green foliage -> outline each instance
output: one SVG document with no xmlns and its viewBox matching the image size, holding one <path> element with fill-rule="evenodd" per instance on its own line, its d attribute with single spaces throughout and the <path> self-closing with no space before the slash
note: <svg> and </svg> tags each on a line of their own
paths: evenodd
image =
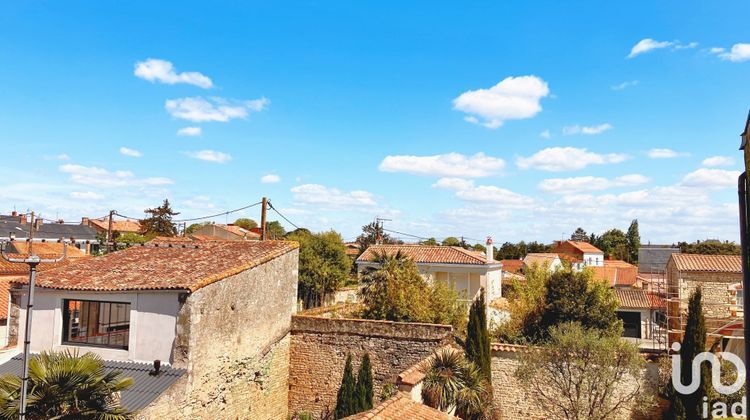
<svg viewBox="0 0 750 420">
<path fill-rule="evenodd" d="M 604 252 L 605 257 L 611 257 L 617 259 L 628 260 L 628 243 L 626 234 L 622 230 L 614 228 L 607 231 L 603 234 L 595 239 L 596 240 L 592 244 Z"/>
<path fill-rule="evenodd" d="M 322 303 L 326 296 L 334 292 L 344 285 L 350 272 L 352 263 L 350 258 L 346 254 L 346 247 L 340 234 L 334 231 L 324 232 L 313 234 L 306 230 L 299 229 L 287 235 L 286 239 L 299 242 L 300 246 L 299 255 L 299 279 L 298 296 L 303 302 L 306 308 L 318 306 Z"/>
<path fill-rule="evenodd" d="M 240 227 L 245 229 L 248 230 L 258 227 L 258 223 L 254 220 L 249 218 L 239 218 L 235 220 L 233 224 Z"/>
<path fill-rule="evenodd" d="M 373 405 L 374 389 L 372 369 L 369 354 L 365 353 L 358 372 L 356 386 L 357 411 L 360 412 L 371 409 Z"/>
<path fill-rule="evenodd" d="M 266 234 L 268 239 L 273 240 L 278 240 L 283 239 L 286 234 L 285 230 L 281 223 L 277 221 L 266 222 Z"/>
<path fill-rule="evenodd" d="M 478 243 L 472 246 L 471 247 L 474 251 L 478 251 L 484 253 L 486 252 L 486 246 Z"/>
<path fill-rule="evenodd" d="M 535 241 L 527 243 L 523 241 L 517 243 L 505 242 L 495 251 L 495 259 L 499 260 L 506 259 L 520 259 L 525 257 L 529 253 L 539 253 L 550 252 L 553 246 L 539 243 Z"/>
<path fill-rule="evenodd" d="M 692 379 L 692 362 L 699 353 L 706 351 L 706 329 L 705 318 L 702 308 L 702 292 L 699 287 L 691 294 L 688 305 L 688 316 L 685 329 L 684 338 L 682 342 L 680 351 L 681 361 L 681 383 L 690 383 Z M 704 362 L 701 367 L 699 388 L 693 393 L 688 395 L 674 394 L 675 398 L 680 400 L 680 404 L 684 409 L 687 420 L 701 419 L 703 396 L 712 397 L 710 366 Z"/>
<path fill-rule="evenodd" d="M 707 240 L 703 241 L 697 241 L 692 243 L 682 242 L 677 243 L 682 253 L 693 254 L 727 255 L 741 255 L 741 250 L 740 245 L 736 244 L 735 242 L 725 241 L 724 242 L 716 240 Z"/>
<path fill-rule="evenodd" d="M 340 419 L 357 413 L 356 387 L 351 358 L 351 354 L 347 354 L 342 382 L 337 394 L 337 397 L 335 413 L 335 418 Z"/>
<path fill-rule="evenodd" d="M 177 235 L 177 231 L 176 227 L 172 221 L 173 216 L 181 214 L 173 211 L 167 198 L 160 207 L 145 209 L 144 211 L 148 216 L 140 221 L 141 229 L 145 236 L 167 236 L 169 237 Z"/>
<path fill-rule="evenodd" d="M 67 419 L 101 419 L 116 420 L 133 418 L 132 414 L 122 407 L 117 394 L 131 386 L 133 382 L 131 378 L 125 378 L 118 372 L 105 372 L 101 358 L 89 352 L 80 356 L 76 353 L 65 352 L 44 352 L 31 358 L 29 365 L 29 392 L 27 408 L 27 419 L 33 420 L 54 418 Z M 7 375 L 0 378 L 0 419 L 17 419 L 19 415 L 19 407 L 21 379 L 13 375 Z"/>
<path fill-rule="evenodd" d="M 356 242 L 360 250 L 360 254 L 364 252 L 367 248 L 376 243 L 378 237 L 380 237 L 381 242 L 384 244 L 390 244 L 397 243 L 397 241 L 393 240 L 390 235 L 385 232 L 384 231 L 378 222 L 373 222 L 362 227 L 362 233 L 357 237 Z"/>
<path fill-rule="evenodd" d="M 489 333 L 487 326 L 485 294 L 482 288 L 479 296 L 472 303 L 469 313 L 465 346 L 466 358 L 473 363 L 479 368 L 480 372 L 487 381 L 491 381 L 491 355 Z"/>
<path fill-rule="evenodd" d="M 473 363 L 462 356 L 460 352 L 446 348 L 434 352 L 425 369 L 425 376 L 423 380 L 422 396 L 425 404 L 442 411 L 448 411 L 455 408 L 456 414 L 465 419 L 489 419 L 491 410 L 491 387 L 490 383 Z"/>
<path fill-rule="evenodd" d="M 437 240 L 433 237 L 432 237 L 418 243 L 421 245 L 434 246 L 438 245 L 438 244 Z"/>
<path fill-rule="evenodd" d="M 200 223 L 194 223 L 189 225 L 185 230 L 185 235 L 190 235 L 194 233 L 197 230 L 203 227 L 211 224 L 211 222 L 202 222 Z"/>
<path fill-rule="evenodd" d="M 443 247 L 444 246 L 462 246 L 461 242 L 458 238 L 454 237 L 446 237 L 442 242 Z"/>
<path fill-rule="evenodd" d="M 461 305 L 456 292 L 437 280 L 432 287 L 420 274 L 415 263 L 400 252 L 394 255 L 378 255 L 378 262 L 381 266 L 377 269 L 370 270 L 363 275 L 361 279 L 363 286 L 361 293 L 364 309 L 362 314 L 364 318 L 406 322 L 444 323 L 449 322 L 458 328 L 465 318 L 465 306 Z"/>
<path fill-rule="evenodd" d="M 625 261 L 632 263 L 637 263 L 638 259 L 638 250 L 641 245 L 639 231 L 639 227 L 638 220 L 634 219 L 631 223 L 626 234 L 627 246 L 628 255 Z"/>
<path fill-rule="evenodd" d="M 145 236 L 137 233 L 131 232 L 127 232 L 121 234 L 117 236 L 116 241 L 122 243 L 141 244 L 146 242 L 150 239 Z"/>
<path fill-rule="evenodd" d="M 389 399 L 398 392 L 398 390 L 394 384 L 389 382 L 386 383 L 382 385 L 380 396 L 379 394 L 379 399 L 381 402 L 385 401 Z"/>
<path fill-rule="evenodd" d="M 646 395 L 639 387 L 624 389 L 618 386 L 625 380 L 640 381 L 643 363 L 636 345 L 628 343 L 615 336 L 604 334 L 597 330 L 583 328 L 579 323 L 565 323 L 551 327 L 549 341 L 541 346 L 538 351 L 522 353 L 520 365 L 514 374 L 524 388 L 542 405 L 550 418 L 605 420 L 618 417 L 618 413 L 628 404 L 643 408 L 650 404 L 650 395 Z"/>
<path fill-rule="evenodd" d="M 584 229 L 580 227 L 578 227 L 570 237 L 570 240 L 583 242 L 587 242 L 589 241 L 589 237 Z"/>
<path fill-rule="evenodd" d="M 598 330 L 606 335 L 619 336 L 622 328 L 622 322 L 615 316 L 618 304 L 613 291 L 603 283 L 593 279 L 590 271 L 576 272 L 566 268 L 550 273 L 542 268 L 533 267 L 526 271 L 526 282 L 514 282 L 514 292 L 516 296 L 509 301 L 510 307 L 511 319 L 497 327 L 493 332 L 493 336 L 500 341 L 519 344 L 545 342 L 549 337 L 549 332 L 551 327 L 567 322 L 578 322 L 586 328 Z"/>
</svg>

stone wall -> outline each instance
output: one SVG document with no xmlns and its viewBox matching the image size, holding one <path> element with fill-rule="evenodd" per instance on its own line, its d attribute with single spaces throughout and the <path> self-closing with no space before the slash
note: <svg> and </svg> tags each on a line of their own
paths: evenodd
<svg viewBox="0 0 750 420">
<path fill-rule="evenodd" d="M 287 417 L 291 317 L 296 307 L 298 252 L 295 250 L 257 267 L 212 284 L 183 297 L 177 321 L 177 335 L 174 346 L 174 366 L 188 369 L 186 375 L 153 403 L 139 413 L 139 418 L 200 418 L 207 419 L 222 418 L 283 419 Z"/>
<path fill-rule="evenodd" d="M 513 346 L 503 345 L 504 350 L 498 351 L 493 351 L 491 364 L 492 372 L 492 383 L 495 412 L 499 414 L 501 419 L 525 419 L 542 420 L 552 418 L 543 408 L 539 401 L 539 397 L 535 393 L 526 391 L 514 376 L 515 371 L 520 364 L 519 359 L 521 352 L 526 350 L 523 346 Z M 659 405 L 655 405 L 645 413 L 632 413 L 633 407 L 629 407 L 613 419 L 618 420 L 634 419 L 651 420 L 661 419 L 663 407 Z M 655 363 L 648 363 L 643 373 L 644 377 L 643 387 L 650 387 L 656 383 L 658 370 Z M 620 385 L 629 389 L 637 385 L 631 381 Z"/>
<path fill-rule="evenodd" d="M 729 287 L 742 281 L 742 273 L 692 272 L 680 272 L 671 261 L 668 265 L 668 278 L 670 293 L 679 292 L 680 300 L 680 310 L 686 311 L 689 297 L 698 286 L 702 287 L 702 300 L 705 316 L 711 318 L 724 318 L 732 316 L 732 303 L 735 298 L 735 292 Z"/>
<path fill-rule="evenodd" d="M 292 320 L 289 390 L 289 413 L 308 412 L 319 418 L 326 412 L 335 408 L 336 396 L 342 377 L 347 354 L 351 353 L 355 374 L 365 353 L 369 353 L 372 362 L 376 399 L 385 382 L 395 383 L 399 374 L 432 354 L 433 350 L 453 341 L 452 326 L 353 319 L 329 318 L 315 311 L 316 316 L 311 316 L 306 313 L 294 316 Z"/>
</svg>

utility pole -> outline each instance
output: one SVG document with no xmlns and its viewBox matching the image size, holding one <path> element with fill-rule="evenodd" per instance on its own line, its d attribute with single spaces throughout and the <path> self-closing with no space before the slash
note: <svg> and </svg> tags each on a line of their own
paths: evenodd
<svg viewBox="0 0 750 420">
<path fill-rule="evenodd" d="M 261 221 L 261 240 L 263 241 L 267 240 L 267 229 L 266 225 L 267 209 L 267 198 L 263 196 L 262 200 Z"/>
<path fill-rule="evenodd" d="M 376 217 L 375 221 L 376 239 L 376 244 L 378 245 L 382 244 L 384 233 L 384 221 L 391 221 L 391 219 L 385 219 L 377 217 Z"/>
<path fill-rule="evenodd" d="M 29 376 L 29 366 L 31 335 L 32 317 L 34 302 L 34 290 L 38 263 L 54 263 L 63 261 L 67 255 L 67 243 L 61 239 L 63 243 L 63 254 L 60 258 L 54 259 L 42 259 L 38 256 L 33 254 L 33 242 L 34 214 L 32 211 L 29 239 L 29 248 L 28 255 L 24 258 L 12 258 L 7 254 L 4 242 L 0 242 L 0 256 L 7 261 L 11 263 L 23 263 L 28 264 L 30 269 L 29 280 L 28 295 L 24 341 L 23 367 L 19 417 L 20 420 L 26 420 L 26 415 L 27 399 Z"/>
<path fill-rule="evenodd" d="M 110 210 L 108 220 L 108 227 L 106 237 L 106 249 L 107 253 L 111 252 L 112 231 L 113 225 L 113 218 L 115 211 L 116 210 Z"/>
</svg>

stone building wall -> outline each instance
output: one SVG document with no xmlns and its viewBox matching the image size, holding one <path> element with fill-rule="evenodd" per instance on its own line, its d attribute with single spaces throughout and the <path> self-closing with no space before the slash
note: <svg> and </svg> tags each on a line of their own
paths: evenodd
<svg viewBox="0 0 750 420">
<path fill-rule="evenodd" d="M 730 273 L 679 271 L 671 260 L 667 267 L 668 280 L 670 293 L 679 293 L 680 301 L 680 310 L 686 311 L 690 295 L 700 286 L 702 290 L 702 300 L 705 316 L 711 318 L 724 318 L 732 316 L 732 302 L 735 297 L 735 292 L 729 287 L 742 281 L 742 273 Z"/>
<path fill-rule="evenodd" d="M 442 325 L 351 319 L 338 319 L 321 316 L 295 315 L 292 321 L 289 385 L 289 413 L 307 412 L 319 419 L 326 412 L 335 408 L 336 396 L 342 377 L 347 354 L 351 353 L 355 374 L 365 353 L 369 353 L 372 362 L 376 399 L 385 382 L 395 383 L 399 374 L 427 357 L 437 348 L 453 341 L 451 326 Z"/>
<path fill-rule="evenodd" d="M 495 411 L 503 420 L 514 419 L 544 420 L 553 418 L 543 408 L 540 402 L 540 397 L 533 392 L 527 392 L 513 375 L 520 364 L 519 359 L 522 350 L 516 349 L 513 351 L 493 351 L 491 362 L 493 395 Z M 658 400 L 646 413 L 632 413 L 632 406 L 621 412 L 619 416 L 614 417 L 613 420 L 627 420 L 631 419 L 650 420 L 658 420 L 662 418 L 663 406 Z M 657 378 L 657 366 L 653 363 L 649 363 L 644 371 L 644 381 L 641 386 L 646 387 L 654 386 Z M 620 385 L 629 389 L 637 385 L 632 380 Z"/>
<path fill-rule="evenodd" d="M 240 419 L 249 418 L 261 420 L 286 418 L 288 405 L 290 337 L 291 318 L 296 308 L 298 252 L 294 250 L 262 265 L 212 284 L 182 298 L 183 303 L 178 315 L 174 365 L 188 369 L 186 375 L 148 407 L 137 414 L 143 419 L 157 418 Z"/>
</svg>

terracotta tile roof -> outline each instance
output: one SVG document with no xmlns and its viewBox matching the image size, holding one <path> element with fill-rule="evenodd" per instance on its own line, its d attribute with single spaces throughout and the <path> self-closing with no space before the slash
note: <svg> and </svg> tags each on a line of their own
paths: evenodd
<svg viewBox="0 0 750 420">
<path fill-rule="evenodd" d="M 584 253 L 602 253 L 604 252 L 593 245 L 587 242 L 581 241 L 566 241 L 570 244 L 575 248 L 579 250 Z"/>
<path fill-rule="evenodd" d="M 63 255 L 64 244 L 59 242 L 33 242 L 32 250 L 35 254 L 49 258 L 56 258 Z M 66 253 L 66 258 L 73 259 L 84 258 L 88 256 L 87 254 L 76 247 L 69 244 L 68 243 Z M 13 249 L 17 254 L 28 254 L 29 247 L 29 243 L 25 241 L 14 241 L 10 243 Z"/>
<path fill-rule="evenodd" d="M 638 271 L 637 267 L 624 261 L 618 260 L 604 260 L 604 266 L 591 266 L 587 267 L 593 271 L 594 277 L 605 281 L 611 286 L 631 286 L 636 283 L 638 275 Z"/>
<path fill-rule="evenodd" d="M 164 236 L 158 236 L 153 239 L 145 243 L 148 244 L 189 244 L 197 240 L 196 238 L 190 237 L 176 236 L 172 237 Z"/>
<path fill-rule="evenodd" d="M 561 257 L 556 253 L 528 253 L 524 258 L 522 262 L 525 266 L 530 267 L 536 265 L 540 267 L 547 265 L 551 265 L 555 260 Z"/>
<path fill-rule="evenodd" d="M 61 262 L 57 263 L 40 263 L 37 267 L 38 272 L 42 272 L 48 270 L 65 266 L 74 261 L 91 257 L 73 246 L 68 245 L 67 258 Z M 55 242 L 35 242 L 33 246 L 33 252 L 42 258 L 49 259 L 54 259 L 59 258 L 62 254 L 62 244 Z M 11 263 L 0 257 L 0 276 L 25 276 L 29 274 L 29 265 L 22 263 Z M 24 258 L 28 256 L 28 244 L 24 241 L 14 241 L 8 245 L 8 251 L 11 257 L 18 258 Z"/>
<path fill-rule="evenodd" d="M 123 233 L 130 232 L 137 233 L 141 233 L 141 228 L 140 224 L 136 221 L 130 220 L 112 220 L 112 227 L 113 231 Z M 100 219 L 89 219 L 90 225 L 100 230 L 108 230 L 109 222 L 109 217 L 105 217 Z"/>
<path fill-rule="evenodd" d="M 630 308 L 647 309 L 651 308 L 651 303 L 646 292 L 642 289 L 622 288 L 615 288 L 614 290 L 621 307 L 626 308 Z"/>
<path fill-rule="evenodd" d="M 8 309 L 9 293 L 11 285 L 10 279 L 0 277 L 0 319 L 8 319 Z"/>
<path fill-rule="evenodd" d="M 734 273 L 742 273 L 742 264 L 740 255 L 713 255 L 691 254 L 672 254 L 671 258 L 674 262 L 677 269 L 681 271 L 721 272 Z"/>
<path fill-rule="evenodd" d="M 376 260 L 378 255 L 384 253 L 387 255 L 393 255 L 400 251 L 417 263 L 465 264 L 474 265 L 482 265 L 486 264 L 486 257 L 484 253 L 466 250 L 460 247 L 446 246 L 410 245 L 372 245 L 357 259 L 357 262 L 371 262 Z M 497 262 L 492 259 L 491 263 Z"/>
<path fill-rule="evenodd" d="M 509 344 L 503 343 L 491 343 L 491 350 L 495 352 L 511 352 L 515 353 L 520 352 L 525 352 L 529 350 L 529 347 L 524 345 Z"/>
<path fill-rule="evenodd" d="M 371 410 L 353 415 L 345 418 L 349 420 L 366 419 L 389 420 L 421 420 L 444 419 L 457 419 L 457 417 L 442 412 L 413 400 L 406 394 L 402 392 L 398 392 L 394 396 L 380 404 Z"/>
<path fill-rule="evenodd" d="M 666 308 L 666 302 L 664 298 L 654 293 L 647 292 L 647 297 L 649 301 L 650 307 L 653 309 L 659 309 Z"/>
<path fill-rule="evenodd" d="M 518 259 L 505 259 L 500 261 L 502 263 L 502 267 L 503 271 L 512 273 L 517 274 L 521 273 L 521 268 L 522 270 L 525 261 Z"/>
<path fill-rule="evenodd" d="M 210 284 L 262 264 L 299 247 L 296 242 L 278 241 L 214 241 L 201 243 L 195 247 L 135 246 L 99 257 L 79 260 L 66 266 L 43 272 L 37 276 L 37 285 L 41 287 L 72 290 L 121 291 L 130 290 L 152 290 L 163 289 L 195 291 Z M 17 283 L 26 283 L 26 278 L 16 277 Z"/>
<path fill-rule="evenodd" d="M 224 229 L 241 237 L 248 239 L 260 239 L 260 234 L 251 231 L 235 225 L 223 225 L 217 224 L 216 226 Z"/>
</svg>

